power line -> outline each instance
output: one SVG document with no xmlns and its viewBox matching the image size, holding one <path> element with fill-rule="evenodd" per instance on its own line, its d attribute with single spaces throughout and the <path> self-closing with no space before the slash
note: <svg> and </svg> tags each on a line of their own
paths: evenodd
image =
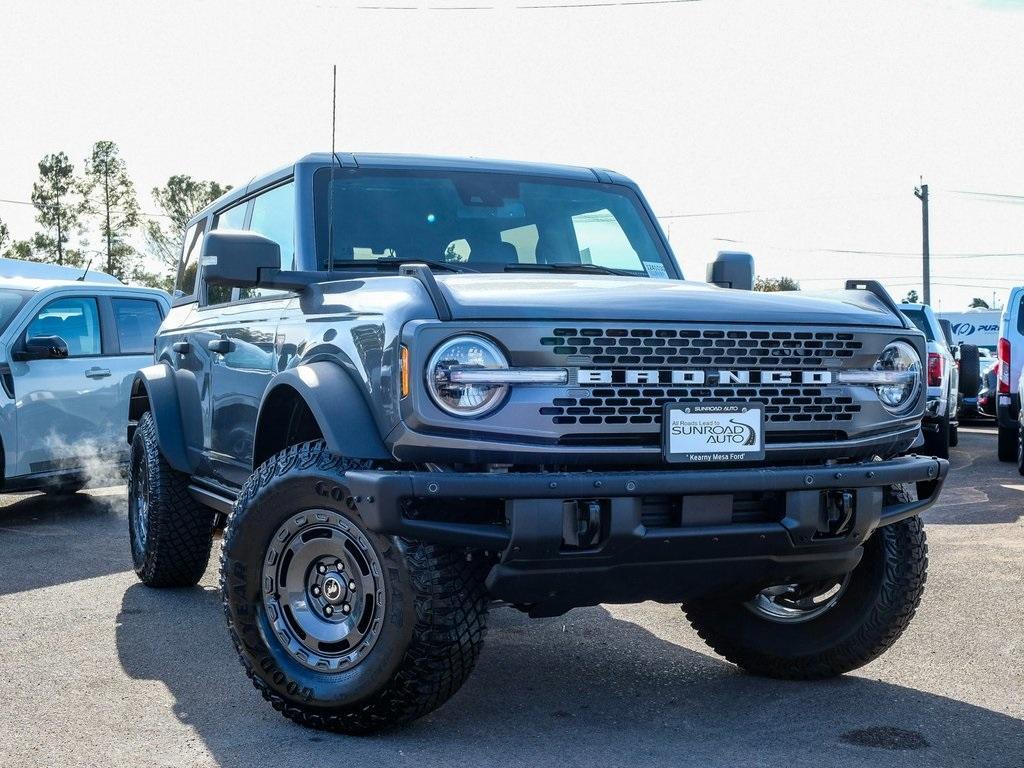
<svg viewBox="0 0 1024 768">
<path fill-rule="evenodd" d="M 38 205 L 30 201 L 0 198 L 0 203 L 28 206 L 36 208 L 47 207 L 44 205 Z M 149 213 L 140 211 L 139 215 L 149 218 L 157 217 L 164 218 L 173 218 L 172 216 L 160 213 Z M 112 212 L 120 213 L 124 213 L 123 209 L 111 209 Z"/>
<path fill-rule="evenodd" d="M 905 252 L 828 248 L 821 247 L 807 248 L 788 247 L 754 243 L 744 240 L 725 238 L 712 238 L 717 242 L 724 242 L 774 250 L 810 253 L 832 253 L 848 255 L 880 256 L 919 259 L 922 255 L 918 252 Z M 1019 257 L 1024 256 L 1024 252 L 1020 251 L 1013 252 L 993 252 L 989 253 L 977 252 L 959 252 L 931 253 L 931 258 L 963 259 L 1009 257 Z"/>
</svg>

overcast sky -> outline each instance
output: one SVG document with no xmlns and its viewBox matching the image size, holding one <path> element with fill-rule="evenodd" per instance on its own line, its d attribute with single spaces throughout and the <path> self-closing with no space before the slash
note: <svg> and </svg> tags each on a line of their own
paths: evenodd
<svg viewBox="0 0 1024 768">
<path fill-rule="evenodd" d="M 7 1 L 0 11 L 0 199 L 27 200 L 44 153 L 65 150 L 79 165 L 97 138 L 119 143 L 147 211 L 155 210 L 147 192 L 176 172 L 234 183 L 330 145 L 330 64 L 339 64 L 338 149 L 486 156 L 609 167 L 635 178 L 645 190 L 688 276 L 703 279 L 704 265 L 720 249 L 750 250 L 760 275 L 797 277 L 805 288 L 832 287 L 848 276 L 882 278 L 898 298 L 920 283 L 921 208 L 912 191 L 922 175 L 932 191 L 933 304 L 950 311 L 1024 281 L 1024 199 L 963 195 L 956 191 L 1024 195 L 1024 0 L 930 0 L 919 2 L 736 0 L 513 0 L 358 0 L 115 2 Z M 32 208 L 0 202 L 0 214 L 18 238 L 35 230 Z"/>
</svg>

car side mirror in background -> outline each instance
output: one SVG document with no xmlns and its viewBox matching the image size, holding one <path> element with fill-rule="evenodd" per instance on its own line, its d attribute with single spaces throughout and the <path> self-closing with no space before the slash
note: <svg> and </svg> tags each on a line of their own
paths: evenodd
<svg viewBox="0 0 1024 768">
<path fill-rule="evenodd" d="M 202 246 L 201 259 L 203 280 L 208 284 L 232 287 L 255 287 L 260 284 L 260 270 L 280 270 L 280 245 L 258 233 L 252 232 L 225 230 L 215 230 L 206 235 Z"/>
<path fill-rule="evenodd" d="M 754 285 L 754 270 L 753 259 L 750 253 L 721 251 L 713 262 L 708 263 L 706 281 L 719 287 L 743 290 L 752 290 Z"/>
<path fill-rule="evenodd" d="M 23 348 L 14 352 L 13 357 L 20 361 L 51 359 L 63 359 L 69 357 L 69 350 L 66 341 L 59 336 L 34 336 L 26 339 Z"/>
</svg>

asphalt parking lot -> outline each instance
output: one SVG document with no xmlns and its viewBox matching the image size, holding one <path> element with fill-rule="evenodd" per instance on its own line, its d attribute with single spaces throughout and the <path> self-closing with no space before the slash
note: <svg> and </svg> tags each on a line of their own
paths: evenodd
<svg viewBox="0 0 1024 768">
<path fill-rule="evenodd" d="M 508 608 L 494 611 L 485 651 L 474 677 L 446 707 L 406 729 L 368 738 L 349 738 L 306 730 L 287 722 L 261 701 L 241 672 L 224 626 L 213 567 L 195 590 L 152 591 L 137 583 L 129 565 L 124 488 L 101 489 L 57 502 L 41 495 L 0 496 L 0 766 L 351 766 L 355 765 L 698 766 L 1024 766 L 1024 482 L 1012 465 L 997 463 L 991 429 L 963 429 L 943 501 L 927 514 L 930 558 L 928 589 L 917 618 L 896 647 L 876 662 L 842 679 L 813 683 L 786 683 L 749 677 L 711 654 L 685 622 L 677 606 L 650 604 L 582 609 L 556 619 L 531 620 Z"/>
</svg>

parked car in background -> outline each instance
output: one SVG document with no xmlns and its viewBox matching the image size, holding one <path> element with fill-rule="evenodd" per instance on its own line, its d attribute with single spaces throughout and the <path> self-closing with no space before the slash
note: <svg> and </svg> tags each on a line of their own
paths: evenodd
<svg viewBox="0 0 1024 768">
<path fill-rule="evenodd" d="M 998 376 L 998 360 L 986 360 L 986 364 L 982 374 L 982 385 L 979 391 L 977 408 L 979 416 L 996 418 L 996 396 Z"/>
<path fill-rule="evenodd" d="M 959 373 L 956 359 L 938 318 L 930 306 L 922 304 L 908 304 L 899 304 L 900 310 L 924 333 L 927 341 L 927 360 L 926 369 L 927 391 L 927 404 L 922 424 L 925 442 L 924 451 L 933 455 L 945 458 L 949 456 L 949 448 L 958 444 Z"/>
<path fill-rule="evenodd" d="M 0 260 L 0 437 L 2 453 L 2 492 L 40 490 L 50 493 L 74 493 L 101 468 L 113 474 L 127 459 L 125 440 L 129 394 L 136 371 L 152 360 L 155 332 L 170 306 L 168 295 L 160 290 L 127 287 L 109 275 L 91 272 L 81 280 L 82 270 L 35 264 Z"/>
<path fill-rule="evenodd" d="M 999 363 L 997 380 L 996 405 L 998 440 L 998 458 L 1002 461 L 1015 461 L 1018 457 L 1020 397 L 1019 380 L 1024 360 L 1024 314 L 1021 310 L 1021 304 L 1024 299 L 1024 287 L 1016 287 L 1011 289 L 1000 320 L 1000 333 L 997 350 Z"/>
</svg>

